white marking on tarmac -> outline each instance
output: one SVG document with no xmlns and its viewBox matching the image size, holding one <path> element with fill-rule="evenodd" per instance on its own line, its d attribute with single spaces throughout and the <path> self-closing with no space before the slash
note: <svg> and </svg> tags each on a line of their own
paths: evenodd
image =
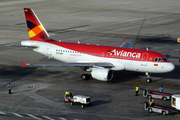
<svg viewBox="0 0 180 120">
<path fill-rule="evenodd" d="M 30 114 L 26 114 L 29 116 L 35 119 L 42 120 L 42 119 L 37 117 Z"/>
<path fill-rule="evenodd" d="M 5 116 L 6 113 L 0 111 L 0 114 L 4 114 Z"/>
<path fill-rule="evenodd" d="M 56 120 L 54 119 L 53 119 L 47 116 L 42 116 L 50 120 Z"/>
<path fill-rule="evenodd" d="M 23 116 L 17 113 L 11 113 L 19 117 L 23 117 Z"/>
<path fill-rule="evenodd" d="M 57 117 L 62 120 L 68 120 L 66 119 L 61 117 Z"/>
</svg>

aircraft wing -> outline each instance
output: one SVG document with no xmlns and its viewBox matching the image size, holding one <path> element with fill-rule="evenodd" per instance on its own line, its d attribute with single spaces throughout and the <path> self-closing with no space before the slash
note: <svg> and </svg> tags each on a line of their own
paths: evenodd
<svg viewBox="0 0 180 120">
<path fill-rule="evenodd" d="M 123 39 L 124 43 L 123 44 L 122 43 L 120 47 L 131 48 L 131 43 L 126 41 Z"/>
<path fill-rule="evenodd" d="M 22 67 L 26 65 L 39 66 L 47 67 L 56 66 L 64 67 L 68 66 L 79 67 L 96 67 L 94 66 L 98 67 L 101 67 L 110 68 L 114 67 L 114 65 L 110 63 L 25 63 L 21 61 L 20 62 L 22 63 Z"/>
</svg>

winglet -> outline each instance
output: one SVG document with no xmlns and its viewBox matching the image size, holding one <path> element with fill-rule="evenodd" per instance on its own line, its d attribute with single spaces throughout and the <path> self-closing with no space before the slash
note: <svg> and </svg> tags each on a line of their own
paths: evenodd
<svg viewBox="0 0 180 120">
<path fill-rule="evenodd" d="M 22 65 L 23 68 L 26 64 L 24 62 L 20 61 Z"/>
<path fill-rule="evenodd" d="M 128 42 L 127 41 L 123 39 L 124 42 Z"/>
</svg>

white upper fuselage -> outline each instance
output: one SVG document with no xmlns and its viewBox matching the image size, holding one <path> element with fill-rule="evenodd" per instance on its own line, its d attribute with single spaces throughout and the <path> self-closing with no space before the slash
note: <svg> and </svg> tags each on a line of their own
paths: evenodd
<svg viewBox="0 0 180 120">
<path fill-rule="evenodd" d="M 21 44 L 27 46 L 33 46 L 38 48 L 33 49 L 34 51 L 42 54 L 60 61 L 68 63 L 94 63 L 98 62 L 98 63 L 102 62 L 111 63 L 115 66 L 110 69 L 113 70 L 124 70 L 141 72 L 156 73 L 163 73 L 172 71 L 174 69 L 174 65 L 171 62 L 167 61 L 161 61 L 160 59 L 165 57 L 162 54 L 155 52 L 147 50 L 134 49 L 130 48 L 114 47 L 95 45 L 84 44 L 78 43 L 74 43 L 51 41 L 22 41 Z M 158 57 L 159 61 L 157 59 Z"/>
</svg>

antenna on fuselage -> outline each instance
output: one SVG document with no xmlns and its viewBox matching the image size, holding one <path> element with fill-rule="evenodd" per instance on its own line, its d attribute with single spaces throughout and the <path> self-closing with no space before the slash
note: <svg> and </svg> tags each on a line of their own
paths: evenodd
<svg viewBox="0 0 180 120">
<path fill-rule="evenodd" d="M 79 44 L 80 44 L 79 40 L 78 43 Z"/>
<path fill-rule="evenodd" d="M 146 19 L 146 14 L 144 18 L 144 19 L 138 32 L 138 34 L 136 38 L 133 46 L 131 47 L 134 48 L 134 46 L 135 46 L 139 36 L 144 23 Z"/>
<path fill-rule="evenodd" d="M 148 50 L 148 47 L 146 47 L 146 50 Z"/>
</svg>

